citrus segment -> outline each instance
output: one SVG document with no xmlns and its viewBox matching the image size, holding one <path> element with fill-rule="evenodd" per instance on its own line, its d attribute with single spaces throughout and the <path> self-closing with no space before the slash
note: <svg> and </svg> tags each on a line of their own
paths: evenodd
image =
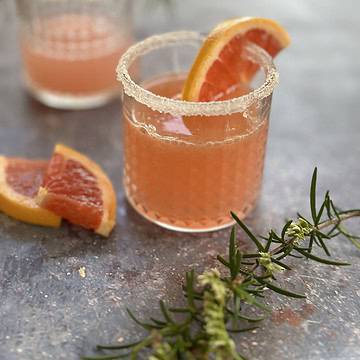
<svg viewBox="0 0 360 360">
<path fill-rule="evenodd" d="M 108 236 L 115 224 L 116 208 L 116 196 L 112 184 L 101 168 L 91 160 L 85 156 L 63 145 L 59 144 L 55 147 L 54 153 L 50 161 L 41 187 L 38 194 L 37 199 L 41 206 L 51 211 L 72 223 L 77 224 L 85 228 L 90 229 L 104 236 Z"/>
<path fill-rule="evenodd" d="M 273 20 L 262 18 L 247 17 L 227 20 L 219 24 L 208 36 L 200 50 L 190 71 L 184 86 L 183 93 L 183 100 L 192 101 L 213 101 L 225 99 L 227 93 L 231 88 L 240 84 L 248 84 L 258 69 L 258 66 L 243 56 L 243 50 L 246 44 L 250 42 L 254 43 L 266 50 L 273 58 L 281 50 L 289 45 L 290 39 L 286 30 Z"/>
<path fill-rule="evenodd" d="M 47 210 L 40 207 L 35 201 L 35 197 L 42 182 L 47 165 L 47 161 L 37 160 L 30 160 L 18 158 L 7 158 L 0 155 L 0 210 L 12 217 L 28 223 L 45 226 L 56 227 L 60 226 L 61 218 Z"/>
</svg>

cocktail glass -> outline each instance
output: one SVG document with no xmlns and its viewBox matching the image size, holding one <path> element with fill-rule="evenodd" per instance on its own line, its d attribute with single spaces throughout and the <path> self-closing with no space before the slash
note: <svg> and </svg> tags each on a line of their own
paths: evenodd
<svg viewBox="0 0 360 360">
<path fill-rule="evenodd" d="M 204 35 L 194 32 L 176 32 L 151 37 L 132 46 L 122 57 L 117 68 L 118 78 L 123 87 L 124 189 L 128 200 L 135 210 L 149 220 L 163 227 L 176 231 L 199 232 L 217 230 L 232 225 L 231 210 L 242 219 L 253 209 L 259 196 L 262 180 L 272 94 L 278 79 L 278 74 L 271 58 L 264 50 L 251 43 L 245 47 L 242 56 L 260 68 L 253 84 L 241 85 L 235 90 L 234 97 L 223 101 L 203 102 L 189 102 L 181 100 L 181 91 L 188 71 L 204 39 Z"/>
<path fill-rule="evenodd" d="M 104 104 L 120 93 L 120 87 L 114 75 L 114 70 L 119 58 L 132 42 L 131 0 L 17 0 L 17 5 L 20 33 L 20 42 L 23 61 L 26 86 L 32 95 L 41 102 L 51 107 L 67 109 L 79 109 L 96 107 Z"/>
</svg>

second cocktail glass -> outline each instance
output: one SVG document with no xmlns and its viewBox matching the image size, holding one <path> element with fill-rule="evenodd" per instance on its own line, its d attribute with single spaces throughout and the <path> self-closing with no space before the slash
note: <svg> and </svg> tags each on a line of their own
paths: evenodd
<svg viewBox="0 0 360 360">
<path fill-rule="evenodd" d="M 85 109 L 99 106 L 105 104 L 120 93 L 120 87 L 114 75 L 114 70 L 119 58 L 132 42 L 132 0 L 16 0 L 19 21 L 20 43 L 23 61 L 26 86 L 32 95 L 41 102 L 51 107 L 65 109 Z"/>
<path fill-rule="evenodd" d="M 131 47 L 121 59 L 117 69 L 118 77 L 123 87 L 124 184 L 126 195 L 131 205 L 144 217 L 161 226 L 173 230 L 195 232 L 216 230 L 234 224 L 229 211 L 233 211 L 243 219 L 255 206 L 261 187 L 272 93 L 278 77 L 272 58 L 262 49 L 251 43 L 245 48 L 243 56 L 261 69 L 257 78 L 259 85 L 239 86 L 229 100 L 208 102 L 189 102 L 181 100 L 181 93 L 187 73 L 196 54 L 204 39 L 201 34 L 194 32 L 177 32 L 151 37 Z"/>
</svg>

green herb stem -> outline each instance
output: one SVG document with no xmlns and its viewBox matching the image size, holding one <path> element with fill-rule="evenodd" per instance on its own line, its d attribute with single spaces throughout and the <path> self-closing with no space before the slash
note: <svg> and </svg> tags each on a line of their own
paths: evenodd
<svg viewBox="0 0 360 360">
<path fill-rule="evenodd" d="M 360 249 L 360 236 L 352 234 L 343 225 L 347 220 L 360 217 L 360 209 L 339 210 L 334 204 L 329 192 L 325 193 L 323 202 L 317 208 L 317 169 L 315 168 L 311 181 L 309 202 L 312 222 L 298 213 L 298 220 L 287 220 L 279 234 L 274 230 L 270 230 L 267 236 L 257 236 L 234 212 L 230 213 L 239 228 L 255 246 L 256 251 L 246 254 L 242 253 L 236 241 L 236 226 L 231 231 L 227 257 L 218 255 L 217 260 L 222 270 L 216 269 L 208 270 L 196 277 L 194 270 L 186 273 L 183 289 L 183 306 L 176 308 L 167 306 L 162 300 L 159 304 L 159 311 L 162 316 L 158 319 L 151 316 L 150 321 L 138 320 L 129 309 L 128 313 L 131 319 L 147 331 L 148 335 L 138 341 L 122 345 L 99 345 L 97 349 L 115 352 L 110 354 L 82 357 L 87 360 L 105 360 L 126 358 L 132 360 L 145 357 L 149 360 L 176 360 L 180 359 L 199 360 L 207 360 L 212 357 L 218 360 L 243 360 L 244 356 L 239 353 L 232 335 L 254 330 L 253 322 L 260 323 L 265 316 L 248 316 L 253 312 L 261 312 L 265 314 L 271 310 L 261 301 L 269 291 L 292 298 L 303 299 L 305 295 L 283 288 L 276 281 L 276 274 L 285 270 L 290 271 L 291 267 L 283 261 L 288 257 L 306 259 L 327 265 L 342 266 L 351 264 L 343 261 L 330 259 L 331 254 L 327 244 L 333 238 L 342 236 Z M 326 258 L 313 254 L 315 247 L 326 254 Z"/>
</svg>

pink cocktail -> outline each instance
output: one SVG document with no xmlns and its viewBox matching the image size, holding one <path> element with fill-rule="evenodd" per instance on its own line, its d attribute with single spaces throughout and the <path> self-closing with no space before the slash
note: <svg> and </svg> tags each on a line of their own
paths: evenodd
<svg viewBox="0 0 360 360">
<path fill-rule="evenodd" d="M 118 74 L 124 89 L 123 119 L 124 143 L 124 183 L 126 195 L 131 205 L 147 219 L 169 229 L 185 231 L 206 231 L 218 229 L 231 225 L 230 209 L 243 219 L 255 206 L 261 187 L 272 92 L 277 80 L 277 74 L 271 58 L 266 52 L 253 44 L 249 44 L 248 59 L 262 68 L 263 77 L 261 85 L 254 89 L 239 85 L 234 87 L 216 101 L 204 103 L 180 101 L 186 73 L 197 49 L 203 43 L 200 34 L 189 32 L 179 32 L 150 38 L 130 48 L 118 65 Z"/>
<path fill-rule="evenodd" d="M 105 11 L 76 11 L 72 8 L 59 10 L 54 13 L 50 12 L 33 11 L 32 16 L 22 22 L 20 38 L 26 84 L 31 93 L 38 99 L 48 105 L 61 108 L 85 108 L 97 106 L 102 104 L 119 94 L 120 88 L 113 71 L 119 58 L 132 42 L 131 29 L 129 22 L 130 13 L 122 13 L 123 22 L 119 19 L 119 4 L 127 1 L 120 0 L 118 4 L 113 3 L 113 13 L 118 15 L 112 17 L 106 12 L 111 12 L 110 8 Z M 104 1 L 108 6 L 113 1 Z M 80 2 L 75 0 L 75 4 Z M 93 2 L 85 2 L 89 4 Z"/>
</svg>

